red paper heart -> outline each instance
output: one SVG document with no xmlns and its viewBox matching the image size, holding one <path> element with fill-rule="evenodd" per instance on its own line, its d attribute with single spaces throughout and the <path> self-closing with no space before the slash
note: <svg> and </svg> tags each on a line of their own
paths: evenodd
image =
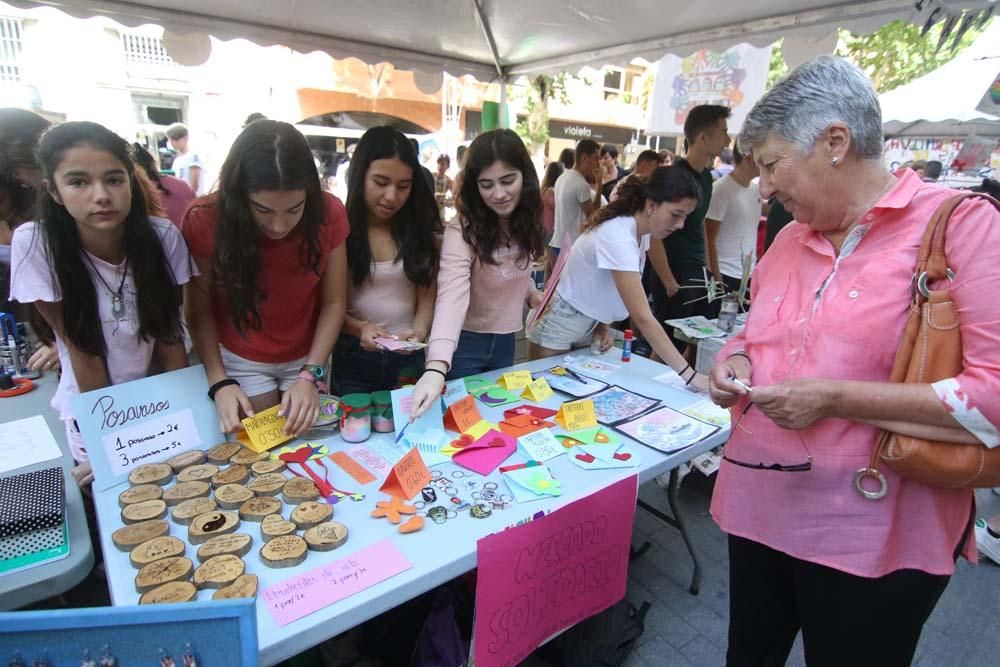
<svg viewBox="0 0 1000 667">
<path fill-rule="evenodd" d="M 499 437 L 493 437 L 487 444 L 491 447 L 503 447 L 506 445 L 506 441 Z"/>
<path fill-rule="evenodd" d="M 633 456 L 629 453 L 617 453 L 613 455 L 614 459 L 621 461 L 627 461 Z"/>
<path fill-rule="evenodd" d="M 307 462 L 313 453 L 312 447 L 304 446 L 296 450 L 279 454 L 279 459 L 287 463 L 297 463 L 301 464 Z"/>
<path fill-rule="evenodd" d="M 589 464 L 595 462 L 595 457 L 590 454 L 582 453 L 576 455 L 576 458 L 581 461 Z"/>
<path fill-rule="evenodd" d="M 471 435 L 463 434 L 458 438 L 450 443 L 452 447 L 458 449 L 464 448 L 475 442 Z"/>
</svg>

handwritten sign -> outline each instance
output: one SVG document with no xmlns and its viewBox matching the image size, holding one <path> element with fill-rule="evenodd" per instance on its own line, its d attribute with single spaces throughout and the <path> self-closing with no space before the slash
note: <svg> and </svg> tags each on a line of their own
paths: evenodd
<svg viewBox="0 0 1000 667">
<path fill-rule="evenodd" d="M 380 474 L 385 470 L 389 468 L 389 462 L 379 455 L 363 445 L 357 445 L 347 451 L 351 456 L 359 461 L 373 471 Z"/>
<path fill-rule="evenodd" d="M 550 430 L 546 429 L 542 429 L 532 433 L 518 437 L 518 445 L 528 454 L 531 459 L 544 462 L 566 452 L 565 448 L 558 442 Z"/>
<path fill-rule="evenodd" d="M 207 380 L 202 366 L 198 365 L 72 396 L 71 404 L 94 471 L 94 489 L 102 490 L 123 482 L 131 470 L 146 463 L 160 462 L 181 453 L 221 442 L 224 438 L 218 427 L 218 417 L 214 405 L 207 397 Z"/>
<path fill-rule="evenodd" d="M 479 571 L 475 607 L 474 651 L 476 663 L 485 667 L 516 665 L 549 637 L 611 606 L 625 595 L 629 552 L 637 491 L 637 477 L 633 475 L 535 520 L 486 537 L 477 541 L 477 560 Z"/>
<path fill-rule="evenodd" d="M 431 475 L 417 449 L 413 449 L 395 464 L 380 489 L 384 493 L 403 499 L 409 499 L 415 496 L 431 479 Z"/>
<path fill-rule="evenodd" d="M 369 546 L 349 556 L 326 564 L 268 587 L 261 592 L 260 597 L 277 625 L 283 626 L 348 597 L 411 568 L 411 564 L 390 539 Z"/>
<path fill-rule="evenodd" d="M 292 439 L 294 436 L 284 432 L 286 420 L 283 416 L 279 416 L 280 405 L 276 405 L 263 411 L 256 413 L 254 417 L 248 417 L 242 420 L 247 435 L 250 441 L 247 445 L 250 449 L 256 452 L 264 452 Z"/>
<path fill-rule="evenodd" d="M 553 396 L 553 391 L 545 378 L 540 378 L 533 381 L 524 388 L 521 397 L 536 402 L 542 402 Z"/>
<path fill-rule="evenodd" d="M 359 484 L 364 485 L 376 480 L 376 477 L 367 469 L 359 463 L 347 453 L 342 451 L 337 451 L 330 455 L 329 458 Z"/>
<path fill-rule="evenodd" d="M 583 400 L 563 403 L 558 412 L 555 418 L 560 425 L 567 431 L 573 431 L 597 426 L 594 404 L 592 400 L 587 399 Z"/>
<path fill-rule="evenodd" d="M 449 407 L 469 394 L 465 384 L 464 380 L 456 380 L 447 383 L 442 399 L 446 408 Z"/>
<path fill-rule="evenodd" d="M 498 382 L 498 384 L 508 390 L 515 390 L 522 389 L 532 383 L 532 377 L 530 371 L 523 370 L 504 372 Z"/>
<path fill-rule="evenodd" d="M 449 430 L 458 433 L 462 433 L 479 422 L 482 418 L 476 406 L 474 398 L 467 394 L 466 396 L 448 407 L 445 413 L 443 423 L 444 427 Z"/>
</svg>

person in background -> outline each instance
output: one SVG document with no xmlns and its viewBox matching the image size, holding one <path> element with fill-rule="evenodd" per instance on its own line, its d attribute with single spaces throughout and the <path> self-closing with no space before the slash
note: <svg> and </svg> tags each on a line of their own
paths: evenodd
<svg viewBox="0 0 1000 667">
<path fill-rule="evenodd" d="M 573 169 L 575 162 L 575 150 L 571 148 L 564 148 L 560 153 L 558 160 L 564 167 L 567 170 Z"/>
<path fill-rule="evenodd" d="M 807 664 L 865 667 L 911 664 L 924 625 L 948 583 L 959 555 L 975 559 L 973 489 L 934 487 L 900 476 L 884 465 L 873 480 L 869 467 L 879 429 L 964 446 L 1000 446 L 1000 323 L 993 293 L 983 287 L 1000 282 L 1000 213 L 989 202 L 969 199 L 957 206 L 947 228 L 947 264 L 955 273 L 949 285 L 960 325 L 964 368 L 957 376 L 932 383 L 888 382 L 912 301 L 912 281 L 921 239 L 936 209 L 957 192 L 921 181 L 913 171 L 888 172 L 883 161 L 883 127 L 877 92 L 865 73 L 844 59 L 824 55 L 798 67 L 757 101 L 743 124 L 738 146 L 759 164 L 761 195 L 776 198 L 795 216 L 757 265 L 746 327 L 722 348 L 709 378 L 712 400 L 733 411 L 734 424 L 715 484 L 710 513 L 729 539 L 729 665 L 783 665 L 800 629 Z M 866 491 L 886 493 L 875 501 L 860 494 L 855 479 Z"/>
<path fill-rule="evenodd" d="M 563 173 L 565 169 L 561 162 L 555 161 L 550 163 L 547 167 L 540 185 L 542 202 L 543 207 L 542 214 L 542 223 L 545 230 L 544 242 L 547 246 L 552 237 L 554 227 L 555 213 L 555 192 L 554 187 L 557 180 Z"/>
<path fill-rule="evenodd" d="M 542 299 L 532 277 L 532 261 L 542 255 L 544 231 L 541 221 L 541 199 L 536 172 L 526 148 L 515 132 L 503 129 L 480 134 L 470 145 L 456 221 L 446 227 L 442 248 L 434 319 L 426 355 L 426 367 L 413 392 L 413 418 L 423 413 L 432 402 L 439 399 L 446 379 L 455 379 L 510 366 L 514 361 L 515 333 L 521 329 L 525 304 L 536 308 Z"/>
<path fill-rule="evenodd" d="M 619 154 L 617 147 L 612 144 L 604 144 L 600 150 L 600 164 L 602 168 L 602 179 L 600 187 L 602 194 L 606 199 L 610 200 L 611 193 L 617 184 L 628 172 L 617 163 Z"/>
<path fill-rule="evenodd" d="M 23 223 L 15 232 L 12 251 L 12 297 L 22 303 L 33 303 L 55 333 L 63 373 L 51 404 L 66 425 L 67 441 L 78 465 L 72 472 L 77 482 L 84 486 L 93 479 L 84 442 L 75 422 L 70 400 L 77 394 L 146 377 L 154 354 L 165 372 L 188 366 L 181 317 L 181 287 L 193 277 L 191 259 L 181 234 L 169 220 L 150 217 L 127 142 L 102 126 L 88 122 L 66 122 L 47 131 L 40 139 L 37 154 L 44 176 L 36 222 Z"/>
<path fill-rule="evenodd" d="M 630 176 L 634 175 L 641 176 L 649 176 L 656 167 L 660 166 L 660 160 L 659 156 L 655 151 L 647 149 L 643 151 L 637 156 L 632 173 L 617 182 L 608 199 L 609 202 L 614 202 L 617 198 L 618 191 L 623 182 Z"/>
<path fill-rule="evenodd" d="M 232 433 L 242 428 L 240 419 L 280 403 L 280 412 L 286 419 L 285 432 L 294 436 L 313 425 L 319 410 L 319 392 L 325 383 L 325 367 L 343 322 L 346 304 L 347 262 L 344 242 L 349 230 L 346 212 L 340 200 L 321 191 L 318 173 L 305 137 L 290 124 L 261 119 L 249 125 L 237 137 L 221 169 L 218 191 L 193 201 L 182 221 L 182 231 L 201 274 L 186 287 L 184 303 L 192 341 L 205 369 L 223 432 Z"/>
<path fill-rule="evenodd" d="M 364 393 L 397 388 L 400 370 L 406 366 L 423 365 L 423 351 L 410 354 L 388 351 L 376 339 L 381 337 L 423 343 L 429 333 L 434 312 L 435 282 L 439 253 L 435 243 L 435 234 L 441 225 L 433 195 L 422 178 L 417 157 L 405 135 L 388 125 L 367 130 L 359 142 L 353 159 L 347 208 L 351 231 L 346 241 L 349 273 L 348 306 L 344 324 L 333 354 L 333 386 L 337 394 Z"/>
<path fill-rule="evenodd" d="M 243 130 L 252 123 L 259 120 L 265 120 L 268 118 L 263 113 L 257 112 L 251 112 L 246 118 L 242 126 Z"/>
<path fill-rule="evenodd" d="M 924 177 L 927 163 L 923 160 L 913 161 L 913 162 L 909 164 L 908 168 L 912 169 L 922 180 Z M 906 166 L 904 164 L 904 169 Z"/>
<path fill-rule="evenodd" d="M 940 178 L 943 171 L 943 164 L 939 161 L 935 160 L 927 161 L 924 171 L 922 180 L 933 183 L 937 182 Z"/>
<path fill-rule="evenodd" d="M 174 123 L 167 128 L 165 132 L 171 147 L 177 153 L 171 167 L 175 175 L 186 182 L 197 195 L 202 195 L 209 189 L 204 176 L 204 165 L 200 157 L 190 149 L 188 128 L 183 123 Z"/>
<path fill-rule="evenodd" d="M 603 172 L 600 163 L 600 146 L 590 138 L 579 141 L 575 150 L 575 162 L 572 169 L 568 169 L 557 179 L 555 187 L 555 218 L 553 235 L 548 245 L 552 250 L 553 262 L 557 259 L 563 239 L 567 234 L 573 242 L 578 237 L 581 224 L 595 211 L 601 207 L 601 187 Z M 593 186 L 588 182 L 588 178 L 593 182 Z"/>
<path fill-rule="evenodd" d="M 705 228 L 708 259 L 710 269 L 717 280 L 725 284 L 727 291 L 736 292 L 740 288 L 743 272 L 743 258 L 749 255 L 751 272 L 756 261 L 757 233 L 760 224 L 761 206 L 759 186 L 752 181 L 759 176 L 759 169 L 754 161 L 735 148 L 732 151 L 734 169 L 714 183 L 711 203 L 705 217 Z"/>
<path fill-rule="evenodd" d="M 435 180 L 434 175 L 427 167 L 423 166 L 423 162 L 421 162 L 421 172 L 424 176 L 431 190 L 435 191 Z M 420 146 L 418 140 L 414 138 L 408 138 L 411 144 L 415 153 L 418 157 L 418 162 L 420 159 Z"/>
<path fill-rule="evenodd" d="M 450 167 L 450 156 L 442 152 L 437 159 L 437 171 L 434 175 L 434 196 L 438 206 L 442 219 L 445 206 L 451 202 L 453 194 L 453 182 L 451 178 L 447 173 Z"/>
<path fill-rule="evenodd" d="M 658 153 L 660 160 L 660 166 L 670 166 L 673 164 L 675 157 L 673 152 L 667 149 L 661 149 Z"/>
<path fill-rule="evenodd" d="M 453 199 L 457 199 L 461 191 L 463 174 L 468 146 L 464 145 L 460 145 L 456 150 L 456 156 L 457 170 L 453 179 L 453 188 L 452 186 Z"/>
<path fill-rule="evenodd" d="M 141 168 L 159 193 L 159 199 L 166 217 L 179 227 L 188 204 L 196 197 L 194 193 L 186 182 L 178 178 L 160 173 L 153 156 L 140 144 L 134 143 L 133 148 L 136 164 Z"/>
<path fill-rule="evenodd" d="M 718 180 L 724 176 L 732 172 L 734 168 L 734 155 L 732 150 L 728 148 L 724 148 L 719 156 L 714 159 L 714 168 L 712 171 L 712 175 L 715 180 Z"/>
</svg>

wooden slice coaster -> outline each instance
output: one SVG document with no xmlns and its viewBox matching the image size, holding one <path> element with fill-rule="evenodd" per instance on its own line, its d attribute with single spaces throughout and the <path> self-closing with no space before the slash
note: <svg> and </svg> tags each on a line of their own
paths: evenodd
<svg viewBox="0 0 1000 667">
<path fill-rule="evenodd" d="M 278 498 L 266 496 L 258 496 L 250 499 L 243 503 L 239 508 L 239 515 L 242 520 L 257 522 L 262 521 L 266 516 L 280 513 L 282 508 L 282 503 Z"/>
<path fill-rule="evenodd" d="M 202 514 L 218 509 L 217 503 L 214 498 L 206 497 L 199 497 L 186 500 L 175 506 L 171 514 L 172 519 L 177 523 L 183 525 L 188 526 L 194 518 Z"/>
<path fill-rule="evenodd" d="M 276 473 L 284 471 L 286 467 L 285 462 L 280 460 L 263 460 L 252 464 L 250 468 L 252 475 L 259 476 L 271 473 Z"/>
<path fill-rule="evenodd" d="M 200 450 L 192 450 L 173 457 L 167 460 L 166 463 L 171 466 L 174 472 L 177 473 L 191 466 L 202 464 L 206 458 L 205 452 Z"/>
<path fill-rule="evenodd" d="M 247 487 L 258 496 L 275 496 L 281 492 L 288 480 L 281 472 L 275 472 L 261 475 L 247 483 Z"/>
<path fill-rule="evenodd" d="M 213 557 L 225 554 L 229 554 L 241 557 L 245 556 L 249 551 L 253 541 L 251 536 L 247 534 L 237 533 L 232 534 L 219 535 L 210 539 L 201 546 L 197 552 L 197 557 L 199 561 L 203 562 Z"/>
<path fill-rule="evenodd" d="M 329 520 L 333 515 L 333 507 L 329 504 L 312 501 L 308 501 L 295 507 L 291 513 L 291 521 L 297 525 L 299 529 L 307 529 Z"/>
<path fill-rule="evenodd" d="M 240 451 L 242 445 L 237 442 L 225 442 L 212 447 L 207 453 L 207 461 L 218 465 L 223 465 L 228 463 L 230 458 Z"/>
<path fill-rule="evenodd" d="M 295 533 L 297 526 L 293 523 L 284 519 L 280 514 L 274 514 L 264 517 L 261 523 L 262 539 L 266 542 L 275 538 Z"/>
<path fill-rule="evenodd" d="M 140 597 L 139 604 L 150 604 L 173 603 L 189 602 L 195 598 L 197 593 L 196 587 L 188 581 L 175 581 L 156 588 L 144 594 Z"/>
<path fill-rule="evenodd" d="M 254 463 L 266 460 L 270 457 L 267 452 L 256 452 L 248 448 L 244 447 L 229 459 L 231 464 L 249 466 Z"/>
<path fill-rule="evenodd" d="M 305 540 L 297 535 L 283 535 L 270 540 L 260 549 L 260 558 L 265 565 L 274 568 L 292 567 L 302 563 L 306 558 L 308 549 Z"/>
<path fill-rule="evenodd" d="M 189 466 L 177 474 L 177 482 L 203 481 L 209 482 L 213 476 L 217 474 L 220 470 L 217 465 L 209 463 L 203 463 L 195 465 Z"/>
<path fill-rule="evenodd" d="M 344 524 L 333 521 L 329 521 L 321 523 L 306 530 L 303 536 L 310 550 L 317 551 L 330 551 L 339 547 L 347 541 L 348 535 L 348 529 Z"/>
<path fill-rule="evenodd" d="M 112 533 L 112 541 L 117 548 L 123 551 L 129 551 L 142 543 L 169 533 L 169 523 L 161 519 L 157 519 L 129 525 L 119 529 Z"/>
<path fill-rule="evenodd" d="M 229 484 L 215 488 L 215 497 L 220 507 L 229 510 L 235 510 L 248 500 L 254 497 L 254 493 L 246 487 L 239 484 Z"/>
<path fill-rule="evenodd" d="M 221 588 L 232 583 L 245 572 L 246 567 L 244 561 L 239 557 L 227 554 L 213 557 L 207 560 L 196 569 L 193 576 L 193 582 L 197 588 Z"/>
<path fill-rule="evenodd" d="M 176 556 L 158 560 L 150 563 L 141 568 L 135 579 L 135 588 L 140 594 L 172 581 L 188 580 L 193 569 L 193 564 L 191 560 L 182 556 Z"/>
<path fill-rule="evenodd" d="M 157 485 L 147 484 L 141 485 L 133 486 L 121 493 L 118 497 L 118 503 L 120 507 L 124 507 L 128 505 L 143 502 L 150 500 L 157 500 L 163 497 L 164 491 L 162 487 Z"/>
<path fill-rule="evenodd" d="M 214 487 L 220 487 L 229 484 L 243 484 L 249 477 L 249 470 L 246 466 L 240 465 L 231 465 L 228 468 L 221 470 L 212 477 L 211 482 Z"/>
<path fill-rule="evenodd" d="M 168 506 L 173 506 L 191 498 L 204 497 L 209 496 L 211 489 L 210 485 L 206 482 L 202 481 L 190 481 L 188 482 L 179 482 L 164 492 L 163 499 Z"/>
<path fill-rule="evenodd" d="M 128 505 L 121 510 L 121 517 L 124 524 L 133 524 L 153 519 L 161 519 L 166 516 L 167 508 L 166 504 L 163 500 L 155 499 Z"/>
<path fill-rule="evenodd" d="M 171 536 L 161 536 L 140 544 L 131 551 L 129 556 L 132 567 L 141 568 L 150 563 L 164 558 L 182 556 L 185 551 L 186 546 L 182 540 Z"/>
<path fill-rule="evenodd" d="M 163 463 L 153 463 L 139 466 L 131 471 L 127 477 L 131 485 L 154 484 L 162 486 L 168 483 L 173 477 L 173 470 L 170 465 Z"/>
<path fill-rule="evenodd" d="M 195 517 L 191 522 L 188 533 L 188 541 L 192 544 L 201 544 L 216 536 L 235 532 L 241 523 L 237 513 L 230 511 L 212 511 Z"/>
<path fill-rule="evenodd" d="M 287 480 L 282 490 L 283 500 L 287 503 L 296 505 L 307 501 L 314 501 L 320 497 L 319 491 L 313 481 L 306 478 L 297 477 Z"/>
<path fill-rule="evenodd" d="M 256 575 L 251 575 L 244 574 L 239 577 L 230 585 L 220 589 L 213 594 L 212 599 L 219 600 L 245 598 L 252 598 L 256 597 L 258 586 L 258 579 Z"/>
</svg>

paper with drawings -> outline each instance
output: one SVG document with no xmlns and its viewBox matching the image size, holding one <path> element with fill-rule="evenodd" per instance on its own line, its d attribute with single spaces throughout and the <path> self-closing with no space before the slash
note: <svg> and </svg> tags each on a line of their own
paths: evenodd
<svg viewBox="0 0 1000 667">
<path fill-rule="evenodd" d="M 0 424 L 0 474 L 46 461 L 60 458 L 62 453 L 43 417 L 39 414 L 31 417 Z"/>
</svg>

